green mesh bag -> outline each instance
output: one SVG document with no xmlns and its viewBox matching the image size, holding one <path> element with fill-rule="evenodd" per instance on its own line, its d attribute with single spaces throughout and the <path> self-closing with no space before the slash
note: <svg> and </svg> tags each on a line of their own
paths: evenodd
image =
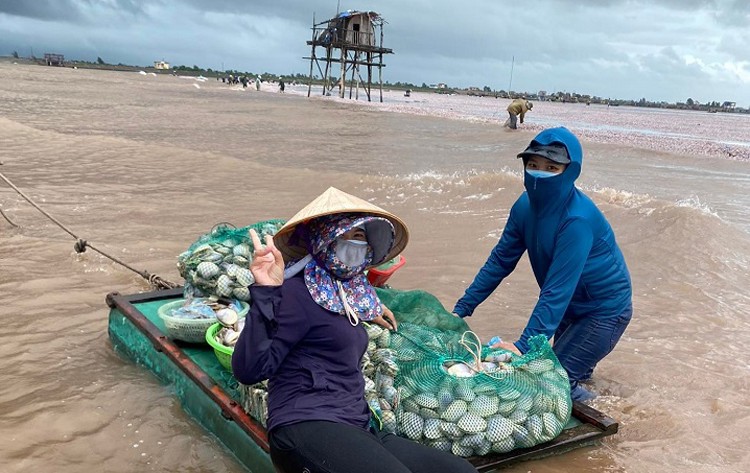
<svg viewBox="0 0 750 473">
<path fill-rule="evenodd" d="M 367 327 L 370 342 L 363 364 L 366 387 L 366 399 L 379 421 L 381 428 L 435 448 L 461 456 L 485 455 L 492 452 L 503 453 L 518 448 L 527 448 L 553 439 L 561 432 L 570 418 L 572 405 L 567 374 L 558 361 L 545 337 L 540 335 L 529 340 L 529 351 L 523 356 L 484 347 L 463 320 L 448 313 L 434 296 L 422 291 L 377 290 L 381 301 L 393 311 L 399 323 L 398 332 L 388 332 L 376 326 Z"/>
<path fill-rule="evenodd" d="M 185 279 L 184 297 L 207 297 L 212 296 L 249 301 L 250 296 L 248 287 L 255 281 L 248 267 L 254 251 L 249 229 L 255 229 L 262 241 L 268 235 L 273 235 L 284 225 L 285 221 L 274 219 L 259 222 L 249 226 L 238 228 L 226 223 L 216 225 L 212 230 L 203 235 L 184 252 L 178 256 L 177 266 L 181 276 Z"/>
</svg>

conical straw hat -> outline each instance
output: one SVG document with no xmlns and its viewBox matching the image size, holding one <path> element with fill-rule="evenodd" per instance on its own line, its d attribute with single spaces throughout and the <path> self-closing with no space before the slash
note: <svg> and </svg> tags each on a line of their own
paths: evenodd
<svg viewBox="0 0 750 473">
<path fill-rule="evenodd" d="M 274 236 L 274 243 L 281 252 L 287 262 L 297 260 L 307 255 L 307 249 L 303 246 L 303 242 L 290 243 L 290 238 L 299 224 L 308 222 L 314 218 L 341 213 L 361 213 L 384 218 L 390 221 L 394 228 L 395 233 L 393 245 L 387 255 L 378 264 L 391 259 L 400 254 L 406 246 L 409 236 L 408 230 L 403 221 L 393 214 L 373 204 L 330 186 L 326 191 L 294 215 Z"/>
</svg>

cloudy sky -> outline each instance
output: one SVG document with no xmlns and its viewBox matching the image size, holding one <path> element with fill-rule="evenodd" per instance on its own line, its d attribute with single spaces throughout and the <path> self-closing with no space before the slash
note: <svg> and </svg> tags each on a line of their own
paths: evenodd
<svg viewBox="0 0 750 473">
<path fill-rule="evenodd" d="M 750 0 L 526 0 L 520 3 L 498 0 L 451 1 L 441 0 L 375 0 L 367 1 L 339 0 L 340 9 L 377 10 L 386 20 L 384 45 L 396 53 L 386 57 L 385 80 L 418 83 L 444 82 L 454 87 L 485 86 L 507 90 L 512 78 L 513 91 L 579 92 L 604 97 L 684 102 L 689 97 L 701 102 L 735 100 L 738 106 L 750 107 Z M 319 22 L 336 14 L 337 0 L 0 0 L 0 55 L 58 52 L 69 58 L 94 60 L 100 55 L 106 62 L 145 65 L 164 59 L 172 64 L 276 73 L 309 73 L 309 62 L 301 58 L 311 53 L 306 45 L 314 13 Z"/>
</svg>

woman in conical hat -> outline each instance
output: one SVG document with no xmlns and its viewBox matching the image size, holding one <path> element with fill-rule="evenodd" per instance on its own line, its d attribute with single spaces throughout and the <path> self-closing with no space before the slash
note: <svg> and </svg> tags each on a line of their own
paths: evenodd
<svg viewBox="0 0 750 473">
<path fill-rule="evenodd" d="M 234 376 L 243 384 L 253 384 L 269 378 L 268 418 L 267 423 L 271 458 L 277 471 L 284 473 L 307 471 L 332 473 L 362 471 L 378 473 L 411 472 L 477 472 L 466 460 L 382 431 L 370 426 L 370 411 L 364 396 L 364 380 L 360 365 L 368 343 L 368 335 L 361 321 L 380 321 L 383 325 L 395 327 L 395 320 L 383 316 L 383 307 L 364 274 L 366 268 L 379 264 L 399 254 L 408 242 L 408 230 L 395 215 L 332 187 L 299 212 L 272 238 L 268 235 L 264 247 L 251 230 L 255 252 L 251 267 L 256 283 L 250 287 L 252 305 L 232 358 Z"/>
</svg>

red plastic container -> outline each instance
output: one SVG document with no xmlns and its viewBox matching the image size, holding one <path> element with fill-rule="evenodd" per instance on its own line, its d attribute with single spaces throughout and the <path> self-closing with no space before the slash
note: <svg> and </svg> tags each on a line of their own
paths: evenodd
<svg viewBox="0 0 750 473">
<path fill-rule="evenodd" d="M 401 255 L 398 256 L 376 267 L 369 269 L 367 276 L 369 282 L 376 287 L 382 287 L 395 272 L 406 263 L 406 259 Z"/>
</svg>

